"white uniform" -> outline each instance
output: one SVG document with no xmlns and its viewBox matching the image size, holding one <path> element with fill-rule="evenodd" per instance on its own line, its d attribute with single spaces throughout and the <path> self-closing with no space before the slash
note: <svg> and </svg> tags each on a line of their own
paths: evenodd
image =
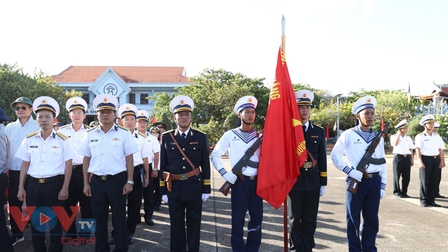
<svg viewBox="0 0 448 252">
<path fill-rule="evenodd" d="M 68 140 L 76 154 L 76 156 L 72 161 L 73 165 L 82 165 L 83 163 L 83 155 L 78 154 L 78 150 L 82 140 L 88 128 L 86 125 L 82 125 L 78 131 L 75 131 L 72 126 L 72 122 L 59 128 L 58 132 L 59 132 L 68 137 Z"/>
<path fill-rule="evenodd" d="M 391 135 L 390 142 L 393 147 L 393 154 L 407 155 L 410 154 L 412 149 L 415 149 L 415 147 L 411 138 L 412 137 L 410 137 L 406 135 L 402 137 L 402 136 L 398 134 Z M 399 140 L 399 142 L 397 146 L 394 145 L 398 136 Z"/>
<path fill-rule="evenodd" d="M 445 149 L 442 138 L 437 134 L 432 134 L 430 135 L 425 132 L 422 133 L 418 134 L 415 138 L 415 146 L 416 148 L 420 148 L 421 155 L 428 156 L 434 156 L 439 155 L 439 149 Z"/>
<path fill-rule="evenodd" d="M 108 132 L 103 132 L 100 126 L 88 130 L 83 139 L 80 147 L 78 153 L 87 157 L 91 157 L 90 164 L 87 172 L 100 176 L 109 175 L 114 175 L 126 171 L 126 156 L 138 152 L 138 148 L 129 131 L 114 124 Z"/>
<path fill-rule="evenodd" d="M 211 160 L 216 170 L 220 171 L 224 166 L 221 156 L 228 152 L 231 167 L 234 167 L 238 161 L 242 158 L 246 151 L 258 138 L 258 134 L 254 131 L 250 132 L 251 133 L 241 131 L 241 129 L 237 128 L 232 130 L 227 131 L 220 139 L 216 145 L 211 155 Z M 242 168 L 242 174 L 246 176 L 254 176 L 258 174 L 258 169 L 247 166 Z M 251 161 L 259 163 L 260 153 L 260 148 L 255 151 L 254 155 L 250 159 Z"/>
<path fill-rule="evenodd" d="M 41 131 L 38 131 L 27 136 L 22 142 L 16 154 L 16 157 L 30 163 L 29 169 L 27 174 L 35 178 L 47 178 L 59 175 L 63 175 L 65 172 L 65 162 L 75 157 L 75 153 L 71 148 L 70 143 L 64 140 L 65 136 L 58 135 L 54 130 L 45 141 L 41 136 Z"/>
<path fill-rule="evenodd" d="M 357 127 L 344 131 L 336 143 L 330 155 L 333 163 L 337 169 L 344 171 L 347 175 L 351 168 L 355 168 L 365 153 L 367 148 L 376 135 L 370 132 L 364 132 Z M 387 173 L 386 164 L 377 165 L 371 164 L 366 169 L 367 173 L 374 173 L 378 172 L 381 177 L 381 188 L 385 189 L 387 181 Z M 382 137 L 371 158 L 385 158 L 384 144 L 384 140 Z M 343 159 L 343 155 L 345 155 L 348 161 L 348 163 Z"/>
</svg>

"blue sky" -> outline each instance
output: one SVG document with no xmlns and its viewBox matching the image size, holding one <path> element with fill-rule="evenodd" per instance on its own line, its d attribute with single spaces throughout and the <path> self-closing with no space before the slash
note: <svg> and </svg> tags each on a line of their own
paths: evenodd
<svg viewBox="0 0 448 252">
<path fill-rule="evenodd" d="M 71 65 L 176 66 L 185 66 L 190 77 L 196 75 L 206 68 L 222 69 L 233 72 L 239 72 L 251 78 L 265 77 L 268 85 L 274 79 L 276 59 L 281 36 L 281 15 L 286 17 L 286 56 L 292 82 L 309 84 L 316 88 L 330 90 L 333 94 L 364 89 L 399 89 L 406 90 L 409 82 L 413 94 L 430 92 L 436 87 L 431 83 L 448 84 L 448 26 L 448 1 L 438 0 L 423 1 L 419 0 L 323 0 L 319 1 L 299 0 L 238 0 L 216 1 L 204 0 L 174 1 L 88 1 L 84 0 L 72 1 L 26 1 L 1 1 L 0 6 L 0 21 L 3 25 L 0 43 L 0 63 L 17 64 L 30 74 L 37 68 L 51 75 L 59 73 Z"/>
</svg>

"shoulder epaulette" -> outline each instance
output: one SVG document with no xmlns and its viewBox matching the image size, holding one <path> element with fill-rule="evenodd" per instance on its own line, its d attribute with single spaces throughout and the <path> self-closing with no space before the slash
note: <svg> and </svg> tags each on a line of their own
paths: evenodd
<svg viewBox="0 0 448 252">
<path fill-rule="evenodd" d="M 199 130 L 195 129 L 190 129 L 190 131 L 194 131 L 205 135 L 207 134 Z"/>
<path fill-rule="evenodd" d="M 118 127 L 124 130 L 129 131 L 128 129 L 122 126 L 118 125 L 117 124 Z"/>
<path fill-rule="evenodd" d="M 69 126 L 69 124 L 67 124 L 65 125 L 60 127 L 59 129 L 62 129 L 70 127 Z"/>
<path fill-rule="evenodd" d="M 90 126 L 84 124 L 85 129 L 87 130 L 91 128 Z"/>
<path fill-rule="evenodd" d="M 420 132 L 422 133 L 416 134 L 419 135 L 423 135 L 424 132 Z"/>
<path fill-rule="evenodd" d="M 28 138 L 34 136 L 38 134 L 38 131 L 34 131 L 36 132 L 33 132 L 27 135 L 26 137 Z"/>
<path fill-rule="evenodd" d="M 59 132 L 56 132 L 56 133 L 61 139 L 66 140 L 67 138 L 68 137 L 63 134 Z"/>
<path fill-rule="evenodd" d="M 97 128 L 98 127 L 100 126 L 96 126 L 91 128 L 90 128 L 85 131 L 88 132 L 93 130 Z"/>
<path fill-rule="evenodd" d="M 146 134 L 144 134 L 140 132 L 138 132 L 139 135 L 145 138 L 147 138 Z"/>
<path fill-rule="evenodd" d="M 162 134 L 162 135 L 166 134 L 170 134 L 168 133 L 173 132 L 174 134 L 174 129 L 168 131 L 164 131 Z"/>
</svg>

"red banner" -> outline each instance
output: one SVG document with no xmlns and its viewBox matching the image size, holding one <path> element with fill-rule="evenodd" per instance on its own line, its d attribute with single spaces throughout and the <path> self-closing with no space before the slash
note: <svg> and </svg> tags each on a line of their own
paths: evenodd
<svg viewBox="0 0 448 252">
<path fill-rule="evenodd" d="M 282 47 L 279 48 L 276 72 L 276 79 L 271 90 L 268 111 L 267 109 L 260 163 L 258 171 L 258 181 L 257 194 L 275 208 L 278 209 L 285 200 L 287 196 L 300 174 L 299 169 L 306 160 L 306 147 L 300 120 L 300 117 L 287 66 L 286 61 Z"/>
</svg>

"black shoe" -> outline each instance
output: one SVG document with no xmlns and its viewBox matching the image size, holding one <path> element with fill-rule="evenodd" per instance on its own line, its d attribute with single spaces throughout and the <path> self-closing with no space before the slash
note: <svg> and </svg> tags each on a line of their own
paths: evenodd
<svg viewBox="0 0 448 252">
<path fill-rule="evenodd" d="M 445 196 L 438 194 L 434 197 L 439 198 L 447 198 Z"/>
<path fill-rule="evenodd" d="M 403 195 L 401 193 L 397 192 L 393 194 L 397 197 L 401 197 Z"/>
<path fill-rule="evenodd" d="M 160 211 L 161 209 L 161 207 L 159 206 L 154 206 L 154 210 Z"/>
<path fill-rule="evenodd" d="M 134 240 L 133 234 L 132 236 L 131 234 L 128 238 L 128 244 L 132 244 Z"/>
<path fill-rule="evenodd" d="M 24 236 L 12 236 L 11 238 L 11 242 L 12 246 L 14 246 L 19 243 L 24 241 Z"/>
<path fill-rule="evenodd" d="M 434 202 L 430 202 L 432 203 L 428 203 L 428 206 L 439 207 L 440 207 L 442 206 Z"/>
<path fill-rule="evenodd" d="M 405 193 L 401 195 L 401 198 L 412 198 L 407 194 Z"/>
<path fill-rule="evenodd" d="M 155 224 L 152 218 L 147 218 L 145 221 L 145 223 L 151 226 L 155 225 Z"/>
<path fill-rule="evenodd" d="M 109 245 L 117 243 L 116 242 L 115 238 L 113 235 L 108 241 L 108 243 Z"/>
<path fill-rule="evenodd" d="M 428 206 L 426 202 L 421 202 L 421 206 L 423 207 L 427 207 Z"/>
</svg>

